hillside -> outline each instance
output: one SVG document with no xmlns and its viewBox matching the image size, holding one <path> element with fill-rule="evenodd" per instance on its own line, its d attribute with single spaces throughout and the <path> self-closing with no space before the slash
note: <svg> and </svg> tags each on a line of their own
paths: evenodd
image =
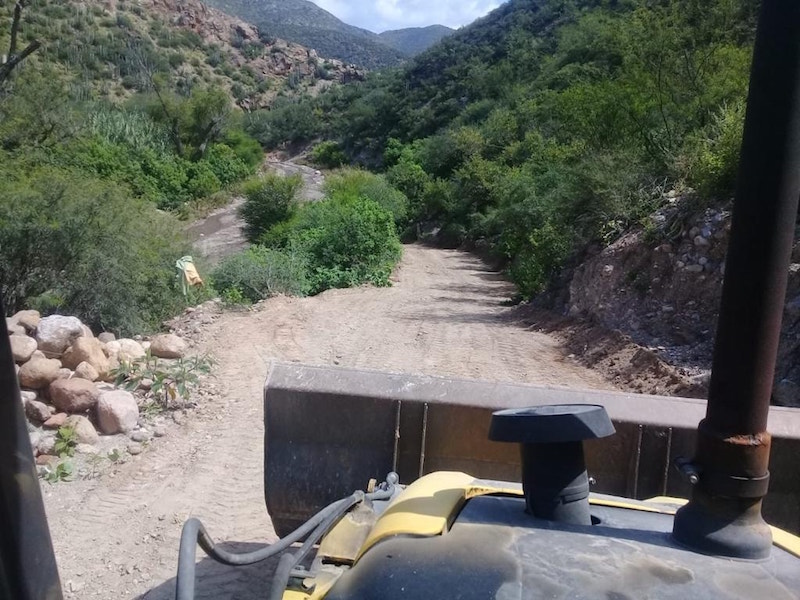
<svg viewBox="0 0 800 600">
<path fill-rule="evenodd" d="M 24 7 L 18 26 L 12 26 L 12 4 L 0 6 L 0 45 L 11 57 L 0 73 L 0 253 L 0 295 L 8 313 L 24 308 L 78 315 L 88 326 L 122 332 L 153 330 L 165 318 L 182 309 L 188 299 L 200 300 L 210 289 L 182 293 L 175 276 L 175 259 L 192 252 L 177 219 L 226 201 L 232 189 L 254 174 L 263 161 L 263 149 L 245 130 L 245 109 L 255 108 L 302 91 L 313 95 L 346 71 L 340 61 L 323 61 L 305 48 L 278 39 L 262 40 L 254 27 L 191 0 L 142 0 L 138 2 L 91 2 L 41 0 Z M 22 49 L 35 49 L 23 58 Z"/>
<path fill-rule="evenodd" d="M 433 25 L 426 27 L 407 28 L 396 30 L 385 31 L 379 34 L 380 39 L 390 46 L 407 56 L 414 56 L 426 50 L 446 37 L 454 33 L 454 30 L 441 25 Z"/>
<path fill-rule="evenodd" d="M 377 34 L 347 24 L 308 0 L 205 0 L 207 4 L 257 25 L 266 35 L 280 37 L 314 49 L 322 55 L 338 59 L 348 64 L 354 64 L 363 68 L 373 69 L 401 64 L 404 54 L 385 44 Z"/>
<path fill-rule="evenodd" d="M 633 223 L 644 222 L 664 201 L 661 192 L 672 187 L 693 187 L 702 203 L 731 194 L 741 129 L 754 27 L 755 2 L 716 0 L 703 9 L 692 0 L 657 4 L 636 0 L 621 3 L 512 0 L 483 18 L 449 36 L 397 72 L 375 76 L 357 89 L 336 90 L 310 103 L 319 107 L 324 117 L 319 127 L 355 161 L 387 170 L 388 179 L 407 194 L 416 211 L 411 220 L 417 231 L 432 231 L 443 244 L 481 246 L 506 263 L 524 298 L 541 292 L 566 263 L 575 259 L 593 243 L 607 241 Z"/>
<path fill-rule="evenodd" d="M 37 57 L 44 62 L 61 64 L 73 80 L 109 98 L 124 98 L 148 87 L 151 75 L 162 74 L 173 80 L 176 86 L 186 89 L 199 85 L 216 85 L 225 88 L 240 106 L 251 108 L 266 106 L 280 93 L 303 89 L 313 94 L 339 77 L 344 70 L 341 61 L 321 59 L 316 53 L 296 44 L 264 36 L 252 25 L 206 6 L 197 0 L 142 0 L 136 3 L 79 2 L 73 0 L 58 2 L 45 0 L 28 10 L 22 33 L 25 38 L 37 38 L 43 42 L 43 48 Z M 0 10 L 0 40 L 7 35 L 10 7 Z"/>
</svg>

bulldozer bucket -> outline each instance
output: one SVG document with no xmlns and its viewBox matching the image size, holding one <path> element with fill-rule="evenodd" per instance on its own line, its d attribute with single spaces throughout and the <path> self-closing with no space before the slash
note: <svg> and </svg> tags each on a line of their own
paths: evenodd
<svg viewBox="0 0 800 600">
<path fill-rule="evenodd" d="M 484 479 L 519 480 L 519 450 L 512 445 L 489 441 L 487 435 L 493 410 L 553 404 L 600 404 L 606 408 L 618 432 L 615 436 L 586 443 L 587 468 L 597 482 L 593 491 L 639 498 L 666 495 L 688 497 L 691 488 L 670 465 L 673 456 L 690 456 L 694 447 L 696 424 L 704 416 L 706 401 L 615 392 L 582 390 L 322 367 L 274 363 L 265 386 L 265 500 L 277 534 L 285 535 L 326 505 L 359 489 L 365 489 L 370 479 L 382 480 L 389 471 L 396 471 L 405 485 L 425 474 L 441 470 L 459 470 Z M 800 411 L 773 406 L 769 411 L 774 450 L 771 461 L 772 485 L 763 510 L 769 521 L 790 531 L 800 531 L 800 481 L 794 475 L 794 467 L 800 459 Z"/>
</svg>

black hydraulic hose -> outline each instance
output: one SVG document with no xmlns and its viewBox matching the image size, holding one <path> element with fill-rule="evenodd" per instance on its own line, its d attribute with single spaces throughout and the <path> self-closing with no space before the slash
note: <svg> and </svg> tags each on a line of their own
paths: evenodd
<svg viewBox="0 0 800 600">
<path fill-rule="evenodd" d="M 226 551 L 216 546 L 200 521 L 196 518 L 189 519 L 184 525 L 180 541 L 178 568 L 176 579 L 176 600 L 194 600 L 196 557 L 196 546 L 200 545 L 207 555 L 216 561 L 229 566 L 239 566 L 253 564 L 265 560 L 285 551 L 292 545 L 304 539 L 304 543 L 296 553 L 287 554 L 282 557 L 276 570 L 270 597 L 280 600 L 287 585 L 293 568 L 302 561 L 314 545 L 355 505 L 364 500 L 390 500 L 398 482 L 396 473 L 390 473 L 382 487 L 368 494 L 358 491 L 347 497 L 327 506 L 294 531 L 275 543 L 251 552 L 238 554 Z"/>
<path fill-rule="evenodd" d="M 351 508 L 365 497 L 363 493 L 356 493 L 347 498 L 348 503 L 342 505 L 340 509 L 328 516 L 305 541 L 299 550 L 294 553 L 288 553 L 282 556 L 274 574 L 269 600 L 281 600 L 291 575 L 291 571 L 298 565 L 313 547 L 344 515 Z"/>
<path fill-rule="evenodd" d="M 329 505 L 293 532 L 275 543 L 252 552 L 240 554 L 224 551 L 216 546 L 200 521 L 195 518 L 189 519 L 184 525 L 181 537 L 176 585 L 176 600 L 194 600 L 196 547 L 199 544 L 209 557 L 223 564 L 234 566 L 253 564 L 277 555 L 305 537 L 333 514 L 337 514 L 345 504 L 350 508 L 352 496 Z"/>
</svg>

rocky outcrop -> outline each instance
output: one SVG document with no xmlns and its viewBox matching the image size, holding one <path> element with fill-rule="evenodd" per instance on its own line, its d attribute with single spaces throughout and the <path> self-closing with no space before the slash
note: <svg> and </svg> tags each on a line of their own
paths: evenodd
<svg viewBox="0 0 800 600">
<path fill-rule="evenodd" d="M 650 230 L 630 230 L 605 248 L 597 249 L 574 271 L 569 287 L 569 298 L 565 308 L 570 315 L 588 317 L 594 322 L 628 335 L 637 343 L 649 348 L 666 361 L 707 384 L 719 307 L 731 221 L 731 211 L 726 207 L 691 211 L 693 199 L 670 193 L 664 207 L 653 215 Z M 800 407 L 800 244 L 792 257 L 774 389 L 773 403 Z"/>
<path fill-rule="evenodd" d="M 261 81 L 272 81 L 278 84 L 269 86 L 270 90 L 238 100 L 238 104 L 245 110 L 253 110 L 269 106 L 288 77 L 293 77 L 308 84 L 312 93 L 329 86 L 332 80 L 344 79 L 345 66 L 343 62 L 335 59 L 320 59 L 316 52 L 307 48 L 281 39 L 269 38 L 260 34 L 256 26 L 209 7 L 198 0 L 140 0 L 138 4 L 151 14 L 159 14 L 174 27 L 191 31 L 199 36 L 206 45 L 219 48 L 222 59 L 236 69 L 249 68 Z M 324 63 L 327 74 L 325 79 L 317 79 L 317 65 Z"/>
</svg>

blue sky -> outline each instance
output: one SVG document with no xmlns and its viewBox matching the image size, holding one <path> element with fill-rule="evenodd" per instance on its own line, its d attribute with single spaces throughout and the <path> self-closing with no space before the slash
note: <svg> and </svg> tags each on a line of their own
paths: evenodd
<svg viewBox="0 0 800 600">
<path fill-rule="evenodd" d="M 440 24 L 455 28 L 465 25 L 486 14 L 501 4 L 503 0 L 310 0 L 320 7 L 333 14 L 346 23 L 379 33 L 386 30 Z"/>
</svg>

